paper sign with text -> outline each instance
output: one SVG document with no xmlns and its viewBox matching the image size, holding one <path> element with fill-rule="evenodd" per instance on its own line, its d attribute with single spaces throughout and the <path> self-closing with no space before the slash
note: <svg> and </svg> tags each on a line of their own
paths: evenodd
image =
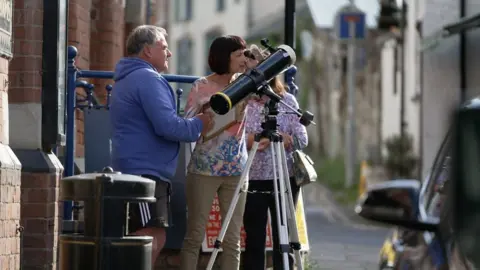
<svg viewBox="0 0 480 270">
<path fill-rule="evenodd" d="M 206 228 L 205 237 L 202 244 L 202 252 L 212 252 L 214 248 L 214 244 L 220 232 L 222 224 L 220 212 L 220 208 L 218 198 L 219 197 L 215 196 L 209 216 Z M 303 198 L 301 190 L 300 190 L 299 194 L 297 207 L 296 212 L 296 218 L 298 231 L 299 235 L 299 239 L 302 246 L 302 251 L 309 251 L 309 246 L 307 229 L 304 211 Z M 272 240 L 271 220 L 269 214 L 267 225 L 266 250 L 272 250 L 273 245 Z M 243 251 L 245 248 L 245 244 L 246 234 L 242 225 L 241 232 L 241 250 Z"/>
</svg>

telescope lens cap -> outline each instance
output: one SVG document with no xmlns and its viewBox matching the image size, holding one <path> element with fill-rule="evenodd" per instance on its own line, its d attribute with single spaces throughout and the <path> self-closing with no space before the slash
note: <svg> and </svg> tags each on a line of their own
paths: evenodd
<svg viewBox="0 0 480 270">
<path fill-rule="evenodd" d="M 225 96 L 220 94 L 214 94 L 210 99 L 210 106 L 214 112 L 220 115 L 222 115 L 227 114 L 230 110 L 231 109 L 229 105 L 230 104 L 228 100 L 226 100 Z"/>
</svg>

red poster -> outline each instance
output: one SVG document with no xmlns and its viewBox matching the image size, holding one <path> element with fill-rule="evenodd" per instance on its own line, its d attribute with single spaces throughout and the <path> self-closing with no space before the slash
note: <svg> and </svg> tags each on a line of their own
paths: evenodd
<svg viewBox="0 0 480 270">
<path fill-rule="evenodd" d="M 217 238 L 222 226 L 220 211 L 219 201 L 217 196 L 215 196 L 209 216 L 206 228 L 205 238 L 202 244 L 202 252 L 209 252 L 213 251 L 213 247 L 214 243 Z M 266 250 L 272 250 L 271 229 L 270 216 L 267 223 L 267 233 L 266 246 Z M 245 244 L 246 234 L 242 225 L 241 232 L 241 249 L 244 250 Z"/>
</svg>

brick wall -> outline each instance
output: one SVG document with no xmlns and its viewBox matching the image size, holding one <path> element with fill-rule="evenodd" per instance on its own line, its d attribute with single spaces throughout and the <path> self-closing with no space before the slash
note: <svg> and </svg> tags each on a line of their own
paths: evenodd
<svg viewBox="0 0 480 270">
<path fill-rule="evenodd" d="M 122 1 L 116 0 L 93 0 L 91 14 L 90 50 L 90 69 L 95 70 L 105 70 L 109 71 L 114 69 L 116 63 L 124 55 L 124 9 Z M 112 84 L 113 80 L 93 80 L 95 87 L 95 94 L 101 103 L 105 105 L 106 99 L 106 93 L 105 88 L 107 84 Z"/>
<path fill-rule="evenodd" d="M 23 117 L 20 113 L 35 115 L 41 113 L 42 55 L 43 13 L 43 0 L 20 0 L 14 1 L 13 32 L 14 45 L 13 50 L 14 57 L 10 63 L 8 74 L 9 86 L 8 107 L 15 107 L 15 111 L 10 114 L 11 122 L 16 128 L 11 130 L 16 147 L 15 154 L 10 150 L 10 157 L 16 157 L 11 163 L 18 169 L 11 169 L 4 172 L 4 164 L 8 164 L 2 159 L 0 225 L 0 238 L 7 238 L 1 240 L 0 259 L 1 269 L 19 269 L 21 260 L 22 269 L 56 269 L 57 253 L 57 240 L 60 223 L 60 211 L 58 201 L 58 182 L 62 173 L 62 167 L 55 156 L 45 154 L 38 150 L 41 139 L 40 133 L 29 134 L 31 144 L 23 144 L 16 136 L 22 128 L 27 129 L 31 126 L 35 126 L 35 131 L 41 130 L 38 117 Z M 24 164 L 20 165 L 20 161 L 24 161 L 27 156 L 38 158 L 33 164 Z M 3 257 L 4 253 L 19 254 L 21 249 L 23 255 L 21 259 L 17 256 Z M 23 229 L 23 241 L 18 238 L 19 233 L 16 227 L 21 225 Z M 2 62 L 0 66 L 0 73 L 4 75 L 8 65 Z M 7 98 L 5 90 L 1 95 L 2 99 Z M 8 84 L 0 82 L 0 88 Z M 20 157 L 19 152 L 25 154 Z"/>
<path fill-rule="evenodd" d="M 92 0 L 70 0 L 69 3 L 68 28 L 68 44 L 74 46 L 78 49 L 78 55 L 75 63 L 78 68 L 83 69 L 90 69 L 90 39 L 91 15 L 90 13 L 92 4 Z M 77 109 L 76 114 L 76 127 L 77 131 L 76 144 L 76 157 L 84 157 L 84 122 L 83 111 Z M 81 89 L 77 89 L 77 93 L 84 95 L 83 90 Z"/>
<path fill-rule="evenodd" d="M 23 266 L 22 270 L 35 269 L 57 269 L 58 253 L 58 237 L 61 230 L 62 211 L 62 207 L 59 201 L 59 183 L 63 170 L 52 167 L 52 172 L 48 173 L 22 172 L 21 201 L 21 223 L 24 229 L 22 246 L 23 250 L 22 262 Z M 50 161 L 59 160 L 52 154 L 44 157 Z M 57 163 L 57 168 L 62 168 Z"/>
<path fill-rule="evenodd" d="M 0 58 L 0 161 L 1 165 L 0 174 L 0 269 L 19 269 L 20 261 L 20 236 L 21 232 L 20 227 L 20 171 L 21 168 L 20 163 L 11 150 L 8 145 L 8 114 L 4 112 L 8 110 L 8 60 L 4 58 Z"/>
<path fill-rule="evenodd" d="M 13 21 L 13 28 L 14 50 L 15 59 L 11 61 L 9 69 L 10 88 L 9 99 L 9 103 L 19 103 L 40 102 L 41 98 L 41 77 L 40 72 L 41 68 L 42 42 L 43 8 L 42 1 L 15 1 Z"/>
<path fill-rule="evenodd" d="M 43 0 L 19 0 L 14 2 L 13 31 L 14 46 L 13 51 L 14 58 L 10 63 L 8 74 L 9 84 L 8 104 L 11 118 L 10 123 L 11 141 L 15 146 L 14 153 L 10 151 L 13 157 L 17 156 L 16 164 L 17 170 L 12 169 L 5 173 L 7 177 L 1 177 L 1 191 L 0 226 L 0 237 L 8 238 L 0 242 L 3 247 L 0 252 L 18 254 L 22 248 L 23 257 L 19 260 L 12 256 L 7 258 L 0 256 L 1 269 L 19 269 L 21 260 L 23 270 L 34 269 L 56 269 L 57 257 L 57 240 L 60 229 L 61 209 L 58 202 L 58 185 L 63 169 L 57 158 L 52 154 L 43 153 L 39 148 L 41 140 L 41 127 L 37 116 L 41 114 L 42 57 L 43 19 Z M 22 226 L 23 241 L 16 240 L 15 223 Z M 6 64 L 1 63 L 0 73 L 4 74 Z M 28 133 L 27 137 L 18 138 L 20 133 Z M 30 133 L 30 126 L 34 126 L 34 133 Z M 0 82 L 0 88 L 8 84 Z M 7 98 L 2 92 L 1 98 Z M 28 143 L 25 143 L 24 138 L 28 138 Z M 13 220 L 4 221 L 6 217 Z M 2 175 L 4 163 L 2 159 Z M 20 160 L 22 172 L 20 176 Z"/>
<path fill-rule="evenodd" d="M 124 9 L 122 0 L 71 0 L 69 4 L 69 27 L 68 38 L 69 44 L 78 48 L 78 56 L 76 60 L 76 66 L 81 69 L 96 70 L 113 70 L 116 62 L 123 56 L 124 50 Z M 84 122 L 83 111 L 77 109 L 76 116 L 76 126 L 77 130 L 76 145 L 76 157 L 84 157 Z M 101 103 L 105 103 L 106 97 L 105 85 L 113 82 L 106 80 L 90 80 L 89 82 L 95 84 L 95 95 Z M 77 93 L 83 96 L 85 94 L 82 89 L 77 89 Z"/>
</svg>

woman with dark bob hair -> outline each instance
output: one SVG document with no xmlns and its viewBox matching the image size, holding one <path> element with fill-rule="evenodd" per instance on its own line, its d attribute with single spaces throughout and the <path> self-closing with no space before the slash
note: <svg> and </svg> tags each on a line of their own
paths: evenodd
<svg viewBox="0 0 480 270">
<path fill-rule="evenodd" d="M 247 161 L 246 137 L 244 127 L 246 101 L 238 103 L 232 111 L 232 119 L 225 127 L 218 132 L 204 136 L 197 142 L 193 151 L 187 168 L 186 187 L 186 196 L 188 217 L 186 234 L 181 252 L 181 270 L 196 270 L 199 252 L 205 235 L 205 229 L 216 193 L 218 197 L 221 216 L 225 217 Z M 213 74 L 199 79 L 195 82 L 188 96 L 185 111 L 187 117 L 208 109 L 208 101 L 213 94 L 221 90 L 230 83 L 235 74 L 244 72 L 246 67 L 246 60 L 244 53 L 247 43 L 240 37 L 226 34 L 215 39 L 211 45 L 208 58 L 208 63 Z M 220 259 L 221 269 L 228 270 L 238 270 L 240 263 L 240 235 L 246 195 L 242 192 L 222 244 L 223 251 Z M 248 183 L 242 188 L 246 191 Z"/>
</svg>

